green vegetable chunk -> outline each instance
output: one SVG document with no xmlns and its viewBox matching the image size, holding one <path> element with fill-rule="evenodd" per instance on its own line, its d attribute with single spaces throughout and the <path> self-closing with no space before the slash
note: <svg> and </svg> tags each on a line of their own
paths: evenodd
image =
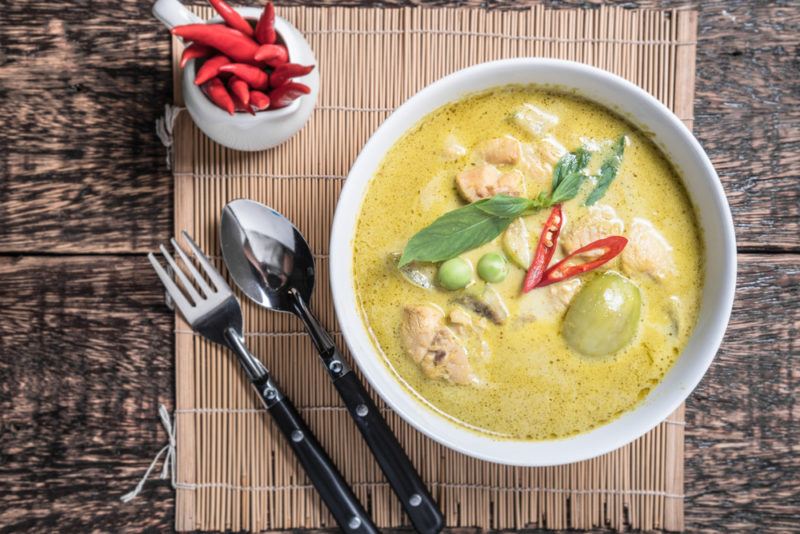
<svg viewBox="0 0 800 534">
<path fill-rule="evenodd" d="M 512 263 L 516 264 L 519 268 L 527 270 L 530 266 L 532 259 L 532 253 L 530 243 L 530 236 L 523 218 L 517 218 L 509 226 L 505 232 L 502 239 L 503 250 L 506 254 Z"/>
<path fill-rule="evenodd" d="M 574 298 L 566 314 L 561 333 L 571 348 L 585 355 L 598 357 L 614 353 L 629 343 L 636 333 L 641 313 L 642 304 L 639 288 L 628 279 L 615 272 L 607 272 L 588 281 Z"/>
<path fill-rule="evenodd" d="M 444 288 L 450 290 L 457 290 L 466 287 L 472 280 L 472 268 L 469 262 L 459 257 L 456 257 L 442 263 L 439 268 L 438 273 L 438 282 Z"/>
<path fill-rule="evenodd" d="M 479 261 L 477 267 L 477 272 L 481 279 L 491 283 L 497 283 L 503 281 L 506 277 L 508 273 L 507 260 L 500 254 L 493 251 L 482 256 Z"/>
</svg>

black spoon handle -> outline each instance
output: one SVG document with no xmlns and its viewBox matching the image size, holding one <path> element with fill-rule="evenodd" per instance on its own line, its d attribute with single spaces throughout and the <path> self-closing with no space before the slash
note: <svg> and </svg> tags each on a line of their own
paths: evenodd
<svg viewBox="0 0 800 534">
<path fill-rule="evenodd" d="M 444 519 L 436 503 L 375 404 L 354 372 L 350 371 L 334 381 L 334 385 L 342 398 L 350 414 L 379 464 L 384 474 L 399 498 L 415 529 L 419 532 L 429 534 L 437 533 L 444 528 Z"/>
<path fill-rule="evenodd" d="M 358 534 L 376 534 L 380 532 L 355 496 L 345 480 L 290 401 L 285 398 L 267 408 L 303 466 L 307 475 L 325 503 L 343 532 Z"/>
<path fill-rule="evenodd" d="M 436 534 L 444 528 L 444 518 L 436 503 L 408 457 L 355 373 L 348 368 L 341 354 L 328 334 L 313 315 L 299 295 L 295 295 L 295 307 L 298 314 L 303 320 L 324 364 L 348 410 L 394 491 L 400 499 L 402 505 L 416 530 L 424 534 Z"/>
</svg>

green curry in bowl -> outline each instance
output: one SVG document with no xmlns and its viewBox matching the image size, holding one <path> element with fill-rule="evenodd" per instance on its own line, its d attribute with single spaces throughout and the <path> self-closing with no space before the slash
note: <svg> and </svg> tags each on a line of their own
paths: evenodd
<svg viewBox="0 0 800 534">
<path fill-rule="evenodd" d="M 636 406 L 663 377 L 681 353 L 696 323 L 703 281 L 703 245 L 693 207 L 675 170 L 646 136 L 607 109 L 570 95 L 524 86 L 511 86 L 469 96 L 432 112 L 388 151 L 364 198 L 353 242 L 354 283 L 364 323 L 398 379 L 436 410 L 474 430 L 495 436 L 535 440 L 562 438 L 600 426 Z"/>
</svg>

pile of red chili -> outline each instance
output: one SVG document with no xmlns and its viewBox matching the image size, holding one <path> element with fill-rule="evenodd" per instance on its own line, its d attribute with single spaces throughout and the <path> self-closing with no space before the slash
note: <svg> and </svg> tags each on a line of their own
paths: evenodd
<svg viewBox="0 0 800 534">
<path fill-rule="evenodd" d="M 226 24 L 192 24 L 175 27 L 171 32 L 191 43 L 184 49 L 180 64 L 182 68 L 190 59 L 205 59 L 197 71 L 194 83 L 200 86 L 212 102 L 229 113 L 244 111 L 253 114 L 257 111 L 286 107 L 295 99 L 310 92 L 309 86 L 291 80 L 309 73 L 315 67 L 290 63 L 288 50 L 274 29 L 275 11 L 272 2 L 268 2 L 254 27 L 223 0 L 208 0 Z"/>
<path fill-rule="evenodd" d="M 561 206 L 557 204 L 553 208 L 544 226 L 530 267 L 523 282 L 522 292 L 526 293 L 535 288 L 545 286 L 562 281 L 597 268 L 611 260 L 622 252 L 627 243 L 627 239 L 622 236 L 611 236 L 600 239 L 578 249 L 555 264 L 548 267 L 555 252 L 563 221 L 563 216 Z M 588 260 L 581 263 L 574 264 L 583 254 Z"/>
</svg>

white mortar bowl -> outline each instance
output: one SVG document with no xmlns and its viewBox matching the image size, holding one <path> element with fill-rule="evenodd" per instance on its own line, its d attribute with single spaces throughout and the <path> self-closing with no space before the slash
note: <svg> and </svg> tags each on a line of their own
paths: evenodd
<svg viewBox="0 0 800 534">
<path fill-rule="evenodd" d="M 186 107 L 198 127 L 213 140 L 226 147 L 244 151 L 256 151 L 274 147 L 287 140 L 304 126 L 312 114 L 319 90 L 319 73 L 316 67 L 311 73 L 293 80 L 307 85 L 311 90 L 309 94 L 300 97 L 287 107 L 275 110 L 264 110 L 251 115 L 245 112 L 237 112 L 233 116 L 213 104 L 194 81 L 196 74 L 196 60 L 190 60 L 182 72 L 182 89 Z M 310 46 L 299 31 L 285 19 L 276 16 L 274 27 L 288 49 L 291 62 L 306 65 L 316 65 L 316 60 Z M 218 17 L 204 21 L 185 8 L 178 0 L 158 0 L 153 7 L 153 14 L 170 29 L 180 25 L 200 23 L 221 23 L 222 19 Z M 262 8 L 240 7 L 235 10 L 247 19 L 258 20 L 261 14 Z"/>
<path fill-rule="evenodd" d="M 720 346 L 732 310 L 736 273 L 736 246 L 731 213 L 717 175 L 705 152 L 684 124 L 656 99 L 632 83 L 605 71 L 568 61 L 531 58 L 522 58 L 485 63 L 456 72 L 423 89 L 395 111 L 372 136 L 353 165 L 340 197 L 332 229 L 330 273 L 335 308 L 345 339 L 358 365 L 370 383 L 387 404 L 411 425 L 439 443 L 475 458 L 509 465 L 542 466 L 571 463 L 604 454 L 631 442 L 649 431 L 680 406 L 701 380 Z M 416 394 L 401 384 L 372 340 L 361 317 L 354 286 L 352 248 L 357 219 L 369 183 L 387 152 L 397 140 L 429 113 L 466 95 L 507 84 L 539 84 L 562 88 L 615 111 L 645 132 L 651 132 L 652 138 L 680 172 L 702 227 L 706 250 L 705 281 L 698 321 L 685 349 L 659 385 L 634 409 L 607 424 L 585 433 L 557 440 L 531 441 L 499 439 L 471 431 L 422 403 Z"/>
</svg>

